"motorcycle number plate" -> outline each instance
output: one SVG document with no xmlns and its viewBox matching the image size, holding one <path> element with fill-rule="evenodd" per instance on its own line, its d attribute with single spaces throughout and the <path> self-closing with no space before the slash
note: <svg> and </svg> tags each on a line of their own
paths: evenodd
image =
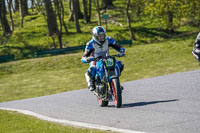
<svg viewBox="0 0 200 133">
<path fill-rule="evenodd" d="M 108 58 L 110 59 L 107 59 L 106 64 L 107 67 L 110 67 L 114 65 L 114 62 L 112 58 Z"/>
</svg>

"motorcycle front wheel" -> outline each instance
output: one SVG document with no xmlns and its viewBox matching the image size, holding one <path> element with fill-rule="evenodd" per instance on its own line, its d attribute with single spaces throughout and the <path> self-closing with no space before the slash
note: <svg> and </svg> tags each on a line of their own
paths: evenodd
<svg viewBox="0 0 200 133">
<path fill-rule="evenodd" d="M 122 104 L 122 93 L 119 80 L 117 77 L 116 79 L 112 79 L 111 82 L 111 86 L 113 90 L 113 94 L 112 94 L 115 107 L 120 108 Z"/>
<path fill-rule="evenodd" d="M 104 101 L 100 98 L 98 98 L 99 105 L 102 107 L 104 107 L 108 106 L 108 101 Z"/>
</svg>

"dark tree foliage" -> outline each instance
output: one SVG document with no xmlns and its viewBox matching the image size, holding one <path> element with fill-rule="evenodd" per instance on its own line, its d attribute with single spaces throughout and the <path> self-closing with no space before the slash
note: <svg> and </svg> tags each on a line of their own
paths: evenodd
<svg viewBox="0 0 200 133">
<path fill-rule="evenodd" d="M 113 4 L 113 0 L 102 0 L 102 9 L 111 9 L 115 8 Z"/>
</svg>

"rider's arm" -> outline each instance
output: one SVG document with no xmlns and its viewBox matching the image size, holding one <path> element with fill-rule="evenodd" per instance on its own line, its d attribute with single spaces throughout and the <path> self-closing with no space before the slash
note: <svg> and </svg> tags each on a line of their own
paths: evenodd
<svg viewBox="0 0 200 133">
<path fill-rule="evenodd" d="M 109 45 L 109 47 L 112 47 L 113 48 L 120 53 L 125 53 L 125 48 L 124 48 L 118 44 L 116 42 L 112 37 L 107 37 Z"/>
<path fill-rule="evenodd" d="M 85 51 L 83 55 L 81 60 L 83 63 L 87 63 L 91 61 L 90 60 L 89 56 L 93 56 L 94 50 L 93 45 L 92 47 L 92 42 L 88 42 L 86 46 Z"/>
</svg>

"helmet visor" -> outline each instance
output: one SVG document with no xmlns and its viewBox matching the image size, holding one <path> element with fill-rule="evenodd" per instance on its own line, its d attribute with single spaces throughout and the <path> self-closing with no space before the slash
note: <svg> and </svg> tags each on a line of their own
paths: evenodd
<svg viewBox="0 0 200 133">
<path fill-rule="evenodd" d="M 105 34 L 103 32 L 101 35 L 100 33 L 97 37 L 98 41 L 104 41 L 105 39 Z"/>
</svg>

